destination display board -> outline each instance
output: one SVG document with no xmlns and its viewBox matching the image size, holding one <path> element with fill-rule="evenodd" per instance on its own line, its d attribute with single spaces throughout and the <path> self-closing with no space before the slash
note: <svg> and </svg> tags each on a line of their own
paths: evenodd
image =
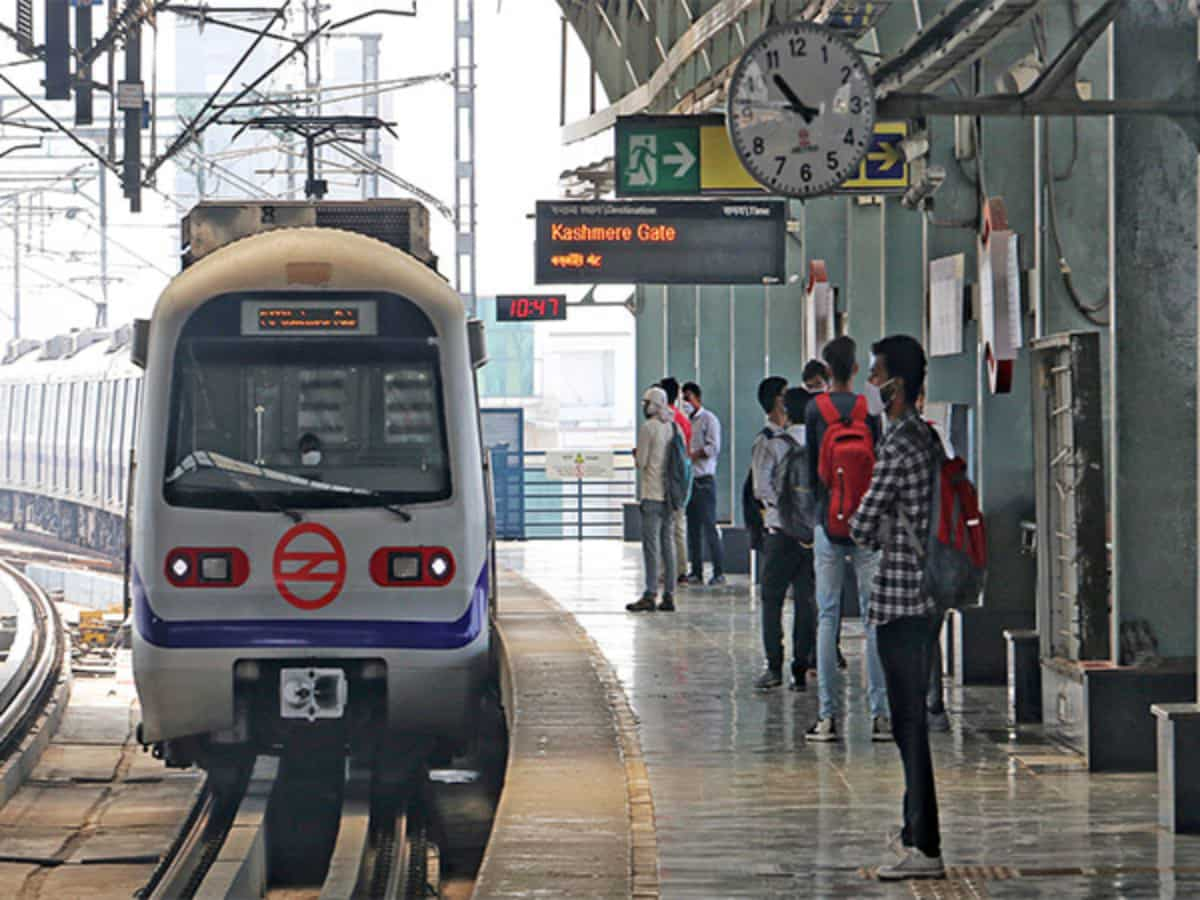
<svg viewBox="0 0 1200 900">
<path fill-rule="evenodd" d="M 544 201 L 537 203 L 535 279 L 538 284 L 584 283 L 651 284 L 759 284 L 783 280 L 785 263 L 786 207 L 784 201 L 597 201 Z"/>
<path fill-rule="evenodd" d="M 497 295 L 496 300 L 496 322 L 521 322 L 566 320 L 567 316 L 566 296 L 561 294 L 549 295 Z"/>
<path fill-rule="evenodd" d="M 241 331 L 243 335 L 294 334 L 317 335 L 343 334 L 352 335 L 375 335 L 377 331 L 377 315 L 374 301 L 348 301 L 344 302 L 312 301 L 277 302 L 256 300 L 242 302 Z"/>
</svg>

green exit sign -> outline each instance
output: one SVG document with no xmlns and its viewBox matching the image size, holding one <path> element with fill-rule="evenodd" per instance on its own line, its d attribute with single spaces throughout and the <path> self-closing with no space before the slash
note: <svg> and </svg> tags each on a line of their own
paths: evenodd
<svg viewBox="0 0 1200 900">
<path fill-rule="evenodd" d="M 643 194 L 652 195 L 691 194 L 700 192 L 700 137 L 696 127 L 665 127 L 648 125 L 643 127 L 632 126 L 624 130 L 617 145 L 618 196 Z"/>
</svg>

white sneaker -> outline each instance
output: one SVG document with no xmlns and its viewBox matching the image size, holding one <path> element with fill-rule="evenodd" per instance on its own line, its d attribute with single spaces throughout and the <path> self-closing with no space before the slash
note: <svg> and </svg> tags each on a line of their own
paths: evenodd
<svg viewBox="0 0 1200 900">
<path fill-rule="evenodd" d="M 904 857 L 893 864 L 881 866 L 878 871 L 878 878 L 882 881 L 896 881 L 910 879 L 942 879 L 947 877 L 941 856 L 929 857 L 917 848 L 905 848 L 906 852 Z"/>
<path fill-rule="evenodd" d="M 910 849 L 903 844 L 902 835 L 902 829 L 898 828 L 887 832 L 886 851 L 884 858 L 884 865 L 889 865 L 904 858 Z"/>
<path fill-rule="evenodd" d="M 833 718 L 819 718 L 804 735 L 809 742 L 835 742 L 839 740 L 837 729 L 836 722 Z"/>
</svg>

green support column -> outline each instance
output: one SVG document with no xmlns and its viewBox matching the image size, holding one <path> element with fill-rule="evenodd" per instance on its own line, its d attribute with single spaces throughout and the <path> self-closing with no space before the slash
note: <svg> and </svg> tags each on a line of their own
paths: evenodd
<svg viewBox="0 0 1200 900">
<path fill-rule="evenodd" d="M 717 482 L 719 519 L 729 519 L 735 512 L 728 473 L 739 466 L 736 443 L 729 442 L 732 405 L 734 401 L 731 365 L 730 326 L 730 290 L 724 286 L 705 286 L 700 288 L 700 311 L 698 335 L 699 373 L 697 380 L 704 392 L 703 402 L 720 420 L 725 440 L 719 463 Z"/>
<path fill-rule="evenodd" d="M 1119 173 L 1115 183 L 1113 391 L 1114 470 L 1112 474 L 1114 601 L 1117 621 L 1146 620 L 1157 640 L 1160 655 L 1172 658 L 1196 657 L 1197 583 L 1197 166 L 1196 147 L 1178 126 L 1159 118 L 1124 118 L 1115 121 L 1115 156 Z M 1164 11 L 1157 3 L 1128 4 L 1115 24 L 1114 73 L 1117 98 L 1174 96 L 1187 86 L 1181 75 L 1196 68 L 1196 21 L 1181 2 Z"/>
<path fill-rule="evenodd" d="M 896 198 L 887 199 L 884 209 L 884 270 L 885 274 L 884 295 L 884 333 L 889 334 L 908 334 L 921 340 L 923 331 L 925 285 L 923 273 L 921 213 L 903 208 Z"/>
<path fill-rule="evenodd" d="M 865 204 L 852 197 L 849 203 L 846 308 L 848 313 L 847 332 L 856 342 L 859 348 L 858 361 L 864 377 L 868 363 L 869 346 L 883 335 L 885 326 L 884 295 L 885 262 L 884 255 L 884 213 L 882 204 Z"/>
</svg>

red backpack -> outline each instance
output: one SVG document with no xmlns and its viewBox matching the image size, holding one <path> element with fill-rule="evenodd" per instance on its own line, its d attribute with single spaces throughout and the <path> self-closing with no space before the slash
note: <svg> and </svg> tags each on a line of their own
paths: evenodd
<svg viewBox="0 0 1200 900">
<path fill-rule="evenodd" d="M 870 485 L 875 462 L 874 437 L 867 423 L 868 413 L 866 398 L 859 394 L 849 416 L 842 417 L 829 394 L 819 394 L 816 399 L 817 407 L 827 426 L 819 451 L 818 476 L 829 493 L 828 515 L 825 526 L 828 537 L 846 539 L 850 538 L 850 520 Z"/>
<path fill-rule="evenodd" d="M 942 451 L 939 436 L 931 434 L 936 446 L 934 469 L 932 473 L 931 525 L 927 541 L 922 545 L 902 506 L 899 507 L 901 525 L 922 564 L 923 591 L 934 599 L 940 610 L 977 605 L 984 590 L 987 568 L 987 552 L 986 531 L 975 488 L 967 476 L 966 463 L 960 458 L 947 458 Z"/>
</svg>

